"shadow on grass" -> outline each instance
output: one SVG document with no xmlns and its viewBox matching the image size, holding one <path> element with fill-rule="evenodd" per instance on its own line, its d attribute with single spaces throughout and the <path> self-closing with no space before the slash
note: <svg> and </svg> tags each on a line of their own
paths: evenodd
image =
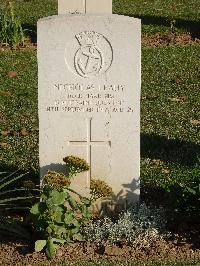
<svg viewBox="0 0 200 266">
<path fill-rule="evenodd" d="M 173 27 L 186 30 L 186 31 L 190 32 L 192 37 L 195 38 L 200 38 L 200 26 L 199 21 L 187 20 L 182 19 L 178 18 L 163 17 L 159 16 L 143 15 L 137 15 L 139 14 L 132 15 L 124 13 L 119 14 L 121 15 L 125 15 L 137 18 L 140 18 L 142 21 L 142 25 L 155 25 L 160 26 L 171 27 L 171 22 L 173 25 Z"/>
<path fill-rule="evenodd" d="M 154 135 L 154 134 L 151 135 L 143 133 L 141 135 L 141 157 L 144 158 L 159 159 L 163 161 L 180 164 L 181 165 L 189 166 L 193 166 L 198 163 L 198 157 L 200 157 L 200 145 L 194 143 L 176 139 L 169 139 L 163 136 Z"/>
<path fill-rule="evenodd" d="M 29 24 L 23 24 L 22 27 L 26 34 L 27 35 L 30 37 L 32 43 L 37 43 L 37 26 Z"/>
<path fill-rule="evenodd" d="M 27 171 L 15 168 L 17 167 L 8 166 L 4 164 L 0 164 L 0 186 L 1 184 L 0 191 L 0 200 L 4 200 L 0 205 L 0 213 L 5 215 L 9 214 L 14 215 L 20 215 L 24 216 L 29 212 L 29 208 L 38 200 L 39 192 L 39 176 L 32 171 Z"/>
<path fill-rule="evenodd" d="M 39 189 L 36 185 L 39 180 L 37 175 L 32 171 L 27 171 L 21 170 L 16 167 L 9 166 L 4 164 L 0 164 L 0 222 L 0 243 L 6 243 L 11 241 L 30 240 L 32 236 L 31 227 L 29 222 L 30 216 L 30 208 L 34 203 L 38 201 L 39 195 Z"/>
<path fill-rule="evenodd" d="M 0 172 L 10 173 L 10 174 L 15 172 L 19 175 L 24 174 L 26 174 L 25 177 L 26 180 L 30 180 L 34 182 L 37 185 L 39 185 L 40 181 L 39 174 L 38 172 L 37 174 L 35 170 L 31 168 L 27 169 L 20 169 L 20 167 L 13 166 L 5 164 L 6 163 L 1 163 L 0 166 Z M 23 178 L 22 180 L 24 180 Z"/>
<path fill-rule="evenodd" d="M 142 24 L 145 25 L 155 25 L 160 26 L 171 27 L 171 23 L 174 23 L 173 27 L 186 30 L 187 31 L 191 33 L 192 38 L 200 38 L 200 26 L 199 21 L 186 20 L 177 18 L 162 17 L 158 16 L 142 15 L 136 15 L 138 14 L 132 15 L 124 13 L 119 14 L 121 15 L 125 15 L 133 17 L 139 18 L 142 20 Z M 23 24 L 22 26 L 24 30 L 26 30 L 28 35 L 33 43 L 37 43 L 37 26 L 35 25 L 27 24 Z"/>
</svg>

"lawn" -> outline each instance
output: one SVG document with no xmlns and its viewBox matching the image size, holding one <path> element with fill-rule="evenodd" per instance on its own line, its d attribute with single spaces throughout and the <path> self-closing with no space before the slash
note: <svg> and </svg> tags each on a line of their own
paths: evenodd
<svg viewBox="0 0 200 266">
<path fill-rule="evenodd" d="M 196 173 L 200 151 L 199 125 L 198 121 L 200 113 L 199 99 L 200 95 L 199 87 L 200 83 L 198 76 L 198 67 L 200 46 L 183 46 L 163 48 L 148 48 L 144 47 L 142 51 L 142 98 L 141 121 L 141 179 L 142 185 L 147 183 L 153 185 L 157 184 L 158 186 L 164 182 L 168 182 L 175 177 L 180 179 L 183 175 L 187 180 L 187 175 L 191 178 L 193 171 Z M 8 51 L 0 53 L 0 73 L 1 81 L 0 85 L 1 95 L 1 103 L 0 107 L 1 121 L 0 129 L 1 133 L 0 140 L 2 150 L 1 161 L 1 166 L 4 170 L 20 168 L 26 170 L 38 172 L 38 128 L 37 105 L 37 73 L 36 50 L 29 51 L 16 51 L 12 52 Z M 14 78 L 9 73 L 14 70 L 17 74 Z"/>
<path fill-rule="evenodd" d="M 200 76 L 200 45 L 196 42 L 180 44 L 170 44 L 166 46 L 151 47 L 143 45 L 142 50 L 142 82 L 141 105 L 141 188 L 142 200 L 158 204 L 165 205 L 173 210 L 179 207 L 181 211 L 186 210 L 190 214 L 191 208 L 188 204 L 177 202 L 177 198 L 183 199 L 187 189 L 193 188 L 194 181 L 199 184 L 200 176 Z M 37 68 L 36 47 L 13 50 L 0 48 L 0 171 L 14 171 L 19 168 L 24 172 L 29 172 L 29 179 L 39 184 L 38 134 L 37 75 Z M 199 0 L 193 0 L 189 1 L 183 0 L 113 0 L 113 7 L 114 13 L 142 18 L 142 32 L 151 38 L 156 33 L 165 34 L 185 32 L 191 35 L 193 40 L 199 37 L 199 23 L 200 15 L 199 11 L 200 5 Z M 36 23 L 39 18 L 52 15 L 57 13 L 57 0 L 14 0 L 15 14 L 21 19 L 24 28 L 31 37 L 33 42 L 36 42 Z M 187 265 L 182 263 L 172 264 L 153 263 L 143 265 Z M 198 202 L 192 202 L 195 211 L 199 210 Z M 5 0 L 0 0 L 0 7 L 5 7 Z M 101 265 L 123 265 L 114 263 L 101 263 Z M 191 262 L 189 265 L 199 265 Z M 138 265 L 136 264 L 122 264 L 126 265 Z M 180 188 L 185 188 L 184 193 Z M 94 263 L 90 265 L 100 265 Z"/>
<path fill-rule="evenodd" d="M 143 22 L 143 32 L 148 34 L 159 32 L 187 31 L 191 32 L 194 36 L 198 36 L 199 32 L 199 24 L 200 14 L 198 10 L 200 8 L 200 4 L 198 0 L 190 0 L 189 2 L 186 0 L 140 0 L 113 0 L 113 13 L 118 14 L 137 17 L 141 18 Z M 30 0 L 26 1 L 20 0 L 14 0 L 16 12 L 20 18 L 23 24 L 25 29 L 31 30 L 33 35 L 35 36 L 37 20 L 42 17 L 48 16 L 52 15 L 57 14 L 57 0 Z M 2 6 L 5 5 L 6 0 L 1 0 L 0 2 Z"/>
</svg>

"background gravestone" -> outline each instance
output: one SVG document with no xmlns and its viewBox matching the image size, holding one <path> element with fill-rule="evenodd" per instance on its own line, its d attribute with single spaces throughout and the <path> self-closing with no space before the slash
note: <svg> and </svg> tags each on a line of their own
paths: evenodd
<svg viewBox="0 0 200 266">
<path fill-rule="evenodd" d="M 112 14 L 112 0 L 58 0 L 58 14 L 77 13 L 84 13 L 91 14 L 89 13 L 108 14 Z"/>
<path fill-rule="evenodd" d="M 87 160 L 91 167 L 88 173 L 78 174 L 74 181 L 73 187 L 83 194 L 89 193 L 90 181 L 91 177 L 106 181 L 112 188 L 118 200 L 125 200 L 134 201 L 138 199 L 139 191 L 140 147 L 140 51 L 140 20 L 116 15 L 61 15 L 41 19 L 38 23 L 38 51 L 39 85 L 40 162 L 42 176 L 48 169 L 59 170 L 64 170 L 62 158 L 68 155 L 75 155 Z"/>
</svg>

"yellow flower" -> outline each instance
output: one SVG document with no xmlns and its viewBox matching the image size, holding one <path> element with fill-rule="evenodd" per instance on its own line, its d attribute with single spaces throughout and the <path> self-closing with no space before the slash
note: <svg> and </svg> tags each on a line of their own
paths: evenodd
<svg viewBox="0 0 200 266">
<path fill-rule="evenodd" d="M 113 195 L 113 193 L 112 188 L 107 185 L 106 182 L 99 180 L 91 179 L 90 185 L 91 193 L 97 200 L 97 198 L 108 197 L 112 197 Z"/>
<path fill-rule="evenodd" d="M 77 170 L 77 172 L 80 172 L 89 170 L 89 166 L 85 160 L 75 156 L 68 156 L 64 158 L 63 159 L 63 160 L 69 168 L 72 168 Z"/>
<path fill-rule="evenodd" d="M 67 178 L 64 174 L 55 172 L 56 171 L 49 171 L 44 175 L 43 180 L 43 184 L 45 185 L 49 185 L 58 190 L 62 188 L 63 187 L 67 186 L 67 187 L 69 186 L 71 182 L 69 178 Z"/>
</svg>

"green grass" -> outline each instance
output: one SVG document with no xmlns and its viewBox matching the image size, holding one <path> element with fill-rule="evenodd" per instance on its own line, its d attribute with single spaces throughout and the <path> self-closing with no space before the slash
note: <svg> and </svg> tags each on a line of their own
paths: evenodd
<svg viewBox="0 0 200 266">
<path fill-rule="evenodd" d="M 13 168 L 20 168 L 28 170 L 32 168 L 36 168 L 38 172 L 38 133 L 37 128 L 38 124 L 37 109 L 37 76 L 36 51 L 27 51 L 21 52 L 17 52 L 8 52 L 0 53 L 0 89 L 1 93 L 0 102 L 0 117 L 1 121 L 0 126 L 0 132 L 4 131 L 4 135 L 1 134 L 0 139 L 1 147 L 2 151 L 1 156 L 1 169 L 6 167 L 5 171 Z M 11 70 L 17 73 L 17 77 L 9 77 L 8 74 Z M 7 131 L 7 136 L 5 135 Z"/>
<path fill-rule="evenodd" d="M 143 73 L 142 96 L 143 97 L 142 104 L 141 129 L 142 135 L 142 160 L 141 164 L 143 184 L 155 184 L 160 185 L 172 183 L 174 179 L 179 180 L 184 180 L 192 179 L 199 168 L 200 150 L 200 141 L 199 126 L 191 122 L 200 118 L 200 92 L 198 88 L 200 87 L 200 81 L 198 75 L 200 62 L 199 58 L 200 46 L 184 46 L 177 47 L 143 49 L 143 60 L 142 69 Z"/>
<path fill-rule="evenodd" d="M 14 0 L 13 3 L 14 3 L 15 13 L 20 19 L 22 23 L 23 24 L 29 28 L 36 26 L 37 22 L 38 19 L 44 17 L 54 15 L 56 15 L 58 11 L 57 10 L 57 0 Z M 5 7 L 6 1 L 4 0 L 0 0 L 0 5 L 1 7 Z"/>
<path fill-rule="evenodd" d="M 186 0 L 118 0 L 113 0 L 113 13 L 131 16 L 138 17 L 142 18 L 143 32 L 150 33 L 160 32 L 183 31 L 189 31 L 194 35 L 198 34 L 198 27 L 199 29 L 198 20 L 200 19 L 200 15 L 199 11 L 200 7 L 199 0 L 190 0 L 189 2 Z M 35 37 L 36 33 L 36 24 L 38 19 L 42 17 L 53 15 L 57 15 L 57 0 L 15 0 L 15 10 L 21 20 L 23 24 L 25 29 L 31 30 L 31 34 Z M 0 6 L 4 6 L 6 1 L 4 0 L 0 0 Z"/>
<path fill-rule="evenodd" d="M 164 32 L 181 30 L 193 32 L 196 32 L 198 25 L 198 21 L 200 18 L 200 14 L 198 10 L 200 5 L 198 0 L 189 0 L 191 1 L 183 0 L 113 0 L 114 5 L 113 8 L 114 13 L 138 17 L 142 18 L 143 32 L 151 33 L 160 32 Z M 171 28 L 173 23 L 175 27 Z"/>
<path fill-rule="evenodd" d="M 191 124 L 191 120 L 199 119 L 200 111 L 200 89 L 199 91 L 200 83 L 199 75 L 200 67 L 200 60 L 199 56 L 200 50 L 200 46 L 179 46 L 181 47 L 157 48 L 144 48 L 142 52 L 142 83 L 143 96 L 142 105 L 142 132 L 150 134 L 152 133 L 164 136 L 169 139 L 178 139 L 193 142 L 200 143 L 198 132 L 199 128 L 196 126 Z M 186 97 L 186 99 L 179 101 L 179 97 Z"/>
<path fill-rule="evenodd" d="M 142 52 L 142 98 L 141 123 L 142 158 L 141 163 L 141 175 L 142 185 L 158 185 L 169 184 L 175 180 L 173 178 L 185 180 L 192 179 L 198 168 L 198 155 L 200 159 L 200 149 L 199 126 L 191 123 L 191 121 L 199 119 L 200 111 L 199 101 L 200 97 L 198 72 L 200 46 L 182 46 L 180 47 L 156 48 L 144 48 Z M 6 168 L 21 168 L 26 170 L 35 169 L 38 173 L 38 134 L 37 130 L 38 125 L 37 108 L 37 76 L 36 51 L 16 51 L 0 53 L 0 91 L 4 92 L 0 100 L 0 113 L 1 117 L 0 132 L 11 131 L 7 136 L 1 134 L 0 139 L 0 143 L 4 143 L 2 150 L 1 167 Z M 8 76 L 8 72 L 12 70 L 17 72 L 17 76 L 12 78 Z M 184 100 L 176 101 L 180 97 L 185 97 Z M 26 129 L 26 134 L 22 134 L 24 129 Z M 168 168 L 170 172 L 165 173 Z M 159 163 L 155 163 L 156 159 Z"/>
</svg>

